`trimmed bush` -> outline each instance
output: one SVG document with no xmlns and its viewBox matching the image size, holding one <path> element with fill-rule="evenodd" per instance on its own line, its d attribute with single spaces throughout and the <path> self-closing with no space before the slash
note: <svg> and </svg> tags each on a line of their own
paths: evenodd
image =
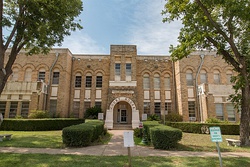
<svg viewBox="0 0 250 167">
<path fill-rule="evenodd" d="M 177 113 L 170 113 L 166 115 L 165 118 L 166 121 L 175 122 L 182 122 L 183 121 L 183 117 Z"/>
<path fill-rule="evenodd" d="M 88 108 L 85 113 L 84 116 L 85 119 L 97 119 L 98 117 L 98 113 L 102 113 L 102 109 L 100 107 L 94 106 L 95 107 Z"/>
<path fill-rule="evenodd" d="M 150 128 L 157 126 L 159 126 L 160 125 L 158 121 L 146 121 L 144 122 L 143 123 L 143 133 L 146 133 L 147 140 L 150 141 L 151 140 L 150 137 L 151 137 L 150 134 Z"/>
<path fill-rule="evenodd" d="M 225 123 L 227 124 L 217 123 L 197 123 L 179 122 L 169 122 L 166 124 L 172 127 L 180 129 L 184 132 L 191 133 L 198 133 L 200 134 L 205 132 L 203 130 L 205 126 L 206 128 L 206 129 L 210 127 L 220 127 L 222 135 L 239 135 L 239 130 L 240 132 L 239 125 L 237 124 L 231 124 Z"/>
<path fill-rule="evenodd" d="M 151 143 L 152 143 L 155 149 L 168 149 L 176 147 L 177 143 L 182 139 L 182 131 L 178 129 L 167 126 L 161 125 L 159 126 L 157 126 L 150 128 L 151 139 Z"/>
<path fill-rule="evenodd" d="M 61 130 L 66 127 L 73 125 L 75 125 L 80 124 L 85 122 L 84 119 L 77 119 L 61 118 L 57 118 L 55 119 L 4 119 L 4 120 L 0 127 L 0 130 L 11 131 L 44 131 L 57 130 Z"/>
<path fill-rule="evenodd" d="M 94 121 L 89 121 L 83 124 L 77 125 L 72 126 L 64 128 L 62 132 L 63 142 L 66 146 L 73 147 L 82 147 L 90 145 L 93 142 L 98 139 L 100 138 L 98 137 L 104 133 L 104 123 L 101 121 L 96 120 Z"/>
<path fill-rule="evenodd" d="M 37 119 L 46 118 L 50 118 L 50 116 L 48 112 L 49 111 L 39 110 L 35 110 L 31 111 L 31 112 L 28 116 L 29 119 Z"/>
</svg>

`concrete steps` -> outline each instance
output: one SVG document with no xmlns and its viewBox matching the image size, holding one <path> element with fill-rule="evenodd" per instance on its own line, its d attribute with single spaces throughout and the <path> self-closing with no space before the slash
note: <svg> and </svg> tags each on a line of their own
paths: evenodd
<svg viewBox="0 0 250 167">
<path fill-rule="evenodd" d="M 114 124 L 113 129 L 114 130 L 132 130 L 132 124 Z"/>
</svg>

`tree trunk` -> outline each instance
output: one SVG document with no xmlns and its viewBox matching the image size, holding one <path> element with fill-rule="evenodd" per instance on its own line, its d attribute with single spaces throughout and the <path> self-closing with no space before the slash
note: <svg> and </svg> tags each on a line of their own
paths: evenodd
<svg viewBox="0 0 250 167">
<path fill-rule="evenodd" d="M 242 89 L 242 104 L 241 108 L 242 108 L 241 114 L 240 125 L 240 136 L 241 146 L 249 145 L 249 133 L 250 113 L 250 86 L 248 82 L 247 81 L 245 85 Z"/>
</svg>

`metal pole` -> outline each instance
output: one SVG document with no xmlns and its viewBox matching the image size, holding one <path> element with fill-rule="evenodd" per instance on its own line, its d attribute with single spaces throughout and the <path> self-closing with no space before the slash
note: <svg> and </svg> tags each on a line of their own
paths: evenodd
<svg viewBox="0 0 250 167">
<path fill-rule="evenodd" d="M 222 160 L 220 150 L 219 143 L 217 141 L 216 144 L 219 156 L 220 166 L 220 167 L 224 167 L 222 165 Z"/>
<path fill-rule="evenodd" d="M 131 162 L 131 154 L 130 147 L 126 147 L 128 148 L 128 153 L 129 163 L 129 167 L 132 167 Z"/>
</svg>

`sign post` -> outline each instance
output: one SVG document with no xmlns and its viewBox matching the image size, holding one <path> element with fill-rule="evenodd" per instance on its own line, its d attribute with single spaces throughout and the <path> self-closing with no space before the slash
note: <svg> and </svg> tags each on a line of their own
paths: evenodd
<svg viewBox="0 0 250 167">
<path fill-rule="evenodd" d="M 124 135 L 124 147 L 127 147 L 128 149 L 129 167 L 132 167 L 131 162 L 131 152 L 130 147 L 134 147 L 134 144 L 133 131 L 125 131 L 123 137 Z"/>
<path fill-rule="evenodd" d="M 210 128 L 210 133 L 211 141 L 216 143 L 217 150 L 218 150 L 220 165 L 220 167 L 222 167 L 222 160 L 220 150 L 219 143 L 217 142 L 222 142 L 222 139 L 220 127 L 210 127 L 209 130 Z"/>
</svg>

